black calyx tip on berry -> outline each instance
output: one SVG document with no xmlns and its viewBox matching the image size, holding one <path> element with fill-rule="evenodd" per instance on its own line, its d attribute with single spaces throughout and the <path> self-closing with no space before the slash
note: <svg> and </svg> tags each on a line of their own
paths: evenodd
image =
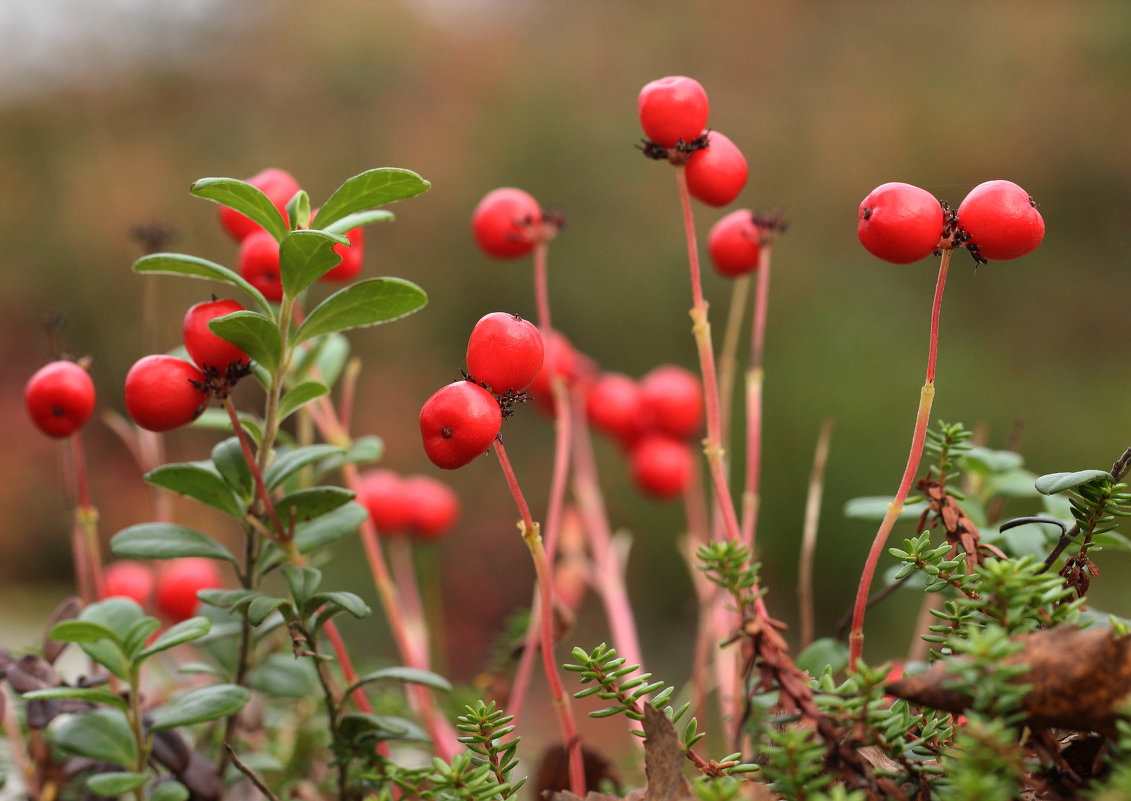
<svg viewBox="0 0 1131 801">
<path fill-rule="evenodd" d="M 645 157 L 655 160 L 668 160 L 668 149 L 662 145 L 653 141 L 646 139 L 642 139 L 641 144 L 635 145 L 642 152 Z"/>
<path fill-rule="evenodd" d="M 871 207 L 864 207 L 862 210 L 862 216 L 865 221 L 869 220 L 872 215 L 873 211 Z"/>
<path fill-rule="evenodd" d="M 508 389 L 505 393 L 495 396 L 500 408 L 501 413 L 504 419 L 511 417 L 514 413 L 514 407 L 532 400 L 532 396 L 528 395 L 525 391 L 517 392 L 512 389 Z"/>
<path fill-rule="evenodd" d="M 783 212 L 777 210 L 767 212 L 751 211 L 751 221 L 761 234 L 761 240 L 763 244 L 773 239 L 775 235 L 785 233 L 790 225 Z M 865 208 L 865 220 L 869 217 L 873 211 L 869 208 Z"/>
<path fill-rule="evenodd" d="M 441 435 L 445 439 L 450 439 L 453 435 L 453 429 L 449 426 L 443 426 L 440 431 Z"/>
</svg>

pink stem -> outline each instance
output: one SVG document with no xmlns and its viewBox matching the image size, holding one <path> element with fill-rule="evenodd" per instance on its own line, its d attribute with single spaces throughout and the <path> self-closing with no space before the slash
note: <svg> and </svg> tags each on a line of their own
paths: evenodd
<svg viewBox="0 0 1131 801">
<path fill-rule="evenodd" d="M 227 412 L 235 434 L 240 445 L 245 460 L 255 483 L 257 495 L 262 506 L 276 532 L 279 543 L 289 542 L 293 535 L 291 531 L 283 525 L 278 515 L 270 493 L 265 484 L 262 472 L 259 468 L 259 462 L 253 454 L 250 443 L 239 419 L 238 414 L 230 397 L 224 397 L 221 402 Z"/>
<path fill-rule="evenodd" d="M 753 314 L 751 359 L 747 379 L 747 438 L 745 483 L 743 499 L 743 511 L 742 530 L 743 540 L 752 550 L 754 546 L 760 497 L 763 406 L 764 347 L 772 248 L 771 241 L 767 236 L 759 253 L 758 275 Z"/>
<path fill-rule="evenodd" d="M 101 548 L 97 525 L 98 513 L 91 500 L 85 454 L 80 431 L 76 431 L 70 439 L 77 500 L 75 515 L 76 532 L 74 557 L 76 564 L 76 573 L 79 577 L 80 594 L 88 602 L 102 598 L 105 594 L 105 583 L 102 565 Z M 85 583 L 87 589 L 84 594 L 81 589 Z"/>
</svg>

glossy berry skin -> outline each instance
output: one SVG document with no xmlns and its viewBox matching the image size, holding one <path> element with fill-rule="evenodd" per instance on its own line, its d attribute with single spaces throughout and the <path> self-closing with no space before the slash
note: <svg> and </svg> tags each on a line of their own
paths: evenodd
<svg viewBox="0 0 1131 801">
<path fill-rule="evenodd" d="M 931 255 L 938 246 L 943 233 L 944 213 L 939 201 L 924 189 L 901 182 L 890 182 L 881 185 L 870 192 L 861 203 L 858 212 L 858 237 L 862 245 L 873 255 L 885 261 L 900 264 L 909 264 Z"/>
<path fill-rule="evenodd" d="M 364 228 L 358 227 L 347 232 L 346 236 L 351 246 L 335 245 L 332 250 L 342 258 L 338 264 L 320 277 L 319 281 L 332 282 L 345 282 L 353 279 L 361 272 L 364 258 Z"/>
<path fill-rule="evenodd" d="M 455 493 L 447 484 L 429 476 L 418 475 L 405 478 L 403 484 L 404 497 L 409 510 L 408 533 L 417 540 L 426 541 L 438 539 L 448 532 L 458 519 L 460 510 L 459 500 Z"/>
<path fill-rule="evenodd" d="M 958 207 L 959 226 L 971 237 L 968 244 L 976 247 L 978 255 L 987 260 L 1003 261 L 1018 258 L 1034 250 L 1042 241 L 1045 229 L 1044 221 L 1028 193 L 1017 184 L 1004 180 L 994 180 L 980 184 L 969 193 Z"/>
<path fill-rule="evenodd" d="M 197 595 L 200 590 L 221 588 L 222 584 L 218 564 L 213 560 L 196 557 L 184 557 L 166 561 L 158 574 L 155 600 L 157 608 L 160 613 L 174 622 L 179 622 L 195 616 L 199 603 Z"/>
<path fill-rule="evenodd" d="M 639 383 L 630 377 L 619 373 L 604 373 L 589 386 L 586 393 L 586 415 L 594 427 L 618 440 L 627 446 L 638 440 L 646 430 L 650 414 Z"/>
<path fill-rule="evenodd" d="M 204 411 L 210 401 L 210 393 L 201 387 L 205 386 L 205 376 L 196 366 L 182 359 L 167 355 L 152 355 L 141 358 L 130 370 L 125 381 L 125 404 L 130 415 L 141 428 L 160 432 L 172 430 L 192 422 Z"/>
<path fill-rule="evenodd" d="M 411 513 L 406 496 L 404 482 L 400 475 L 391 470 L 381 468 L 368 471 L 360 476 L 359 496 L 358 500 L 366 507 L 373 523 L 381 535 L 394 535 L 402 533 L 408 525 Z"/>
<path fill-rule="evenodd" d="M 283 297 L 283 289 L 281 281 L 279 244 L 269 232 L 259 229 L 245 238 L 241 244 L 238 259 L 238 268 L 241 276 L 261 292 L 268 301 L 279 303 Z"/>
<path fill-rule="evenodd" d="M 104 573 L 104 593 L 101 598 L 120 597 L 130 598 L 143 607 L 147 607 L 151 600 L 156 582 L 154 571 L 147 565 L 139 561 L 122 560 L 107 564 Z"/>
<path fill-rule="evenodd" d="M 440 389 L 425 402 L 421 410 L 419 422 L 425 452 L 434 465 L 442 469 L 458 469 L 489 450 L 499 432 L 502 420 L 499 404 L 488 391 L 469 381 L 457 381 Z"/>
<path fill-rule="evenodd" d="M 528 254 L 534 247 L 542 218 L 542 209 L 531 195 L 521 189 L 506 187 L 492 190 L 479 203 L 472 214 L 472 229 L 476 243 L 486 255 L 499 259 L 514 259 Z"/>
<path fill-rule="evenodd" d="M 247 179 L 246 182 L 260 189 L 287 220 L 286 205 L 300 189 L 299 183 L 287 172 L 276 168 L 268 168 Z M 221 224 L 236 242 L 241 242 L 252 233 L 262 230 L 259 225 L 244 215 L 226 206 L 221 206 L 219 211 Z"/>
<path fill-rule="evenodd" d="M 239 302 L 229 299 L 221 299 L 196 304 L 188 309 L 184 318 L 182 327 L 183 343 L 193 361 L 203 370 L 213 369 L 223 376 L 231 364 L 246 365 L 250 363 L 250 358 L 243 350 L 212 332 L 208 325 L 211 320 L 245 309 Z"/>
<path fill-rule="evenodd" d="M 675 147 L 681 139 L 688 144 L 700 136 L 707 123 L 709 107 L 707 93 L 695 79 L 683 76 L 669 76 L 647 83 L 638 94 L 638 112 L 641 125 L 647 139 L 666 148 Z"/>
<path fill-rule="evenodd" d="M 505 312 L 492 312 L 482 317 L 475 325 L 469 337 L 466 360 L 469 375 L 477 381 L 487 384 L 495 394 L 501 395 L 509 391 L 520 392 L 526 389 L 540 372 L 544 358 L 544 348 L 542 338 L 537 328 L 529 321 Z"/>
<path fill-rule="evenodd" d="M 725 206 L 734 201 L 746 184 L 748 176 L 748 165 L 740 149 L 726 136 L 716 131 L 709 131 L 708 135 L 708 146 L 692 153 L 686 164 L 686 175 L 689 193 L 695 198 L 706 205 L 717 207 Z"/>
<path fill-rule="evenodd" d="M 85 369 L 72 361 L 60 360 L 45 365 L 32 375 L 25 386 L 25 405 L 32 420 L 39 429 L 49 436 L 57 438 L 67 437 L 76 432 L 90 416 L 94 408 L 96 395 L 92 380 Z"/>
<path fill-rule="evenodd" d="M 754 271 L 758 266 L 761 247 L 761 234 L 754 222 L 751 211 L 747 209 L 740 209 L 732 212 L 718 220 L 712 227 L 708 235 L 708 250 L 711 261 L 716 271 L 721 275 L 728 278 L 734 278 Z"/>
<path fill-rule="evenodd" d="M 645 404 L 650 413 L 650 425 L 655 430 L 676 438 L 689 438 L 698 433 L 702 422 L 703 412 L 703 395 L 699 379 L 690 371 L 675 365 L 660 365 L 641 379 L 641 390 Z"/>
<path fill-rule="evenodd" d="M 683 492 L 689 485 L 694 473 L 692 449 L 686 442 L 661 434 L 653 433 L 645 436 L 630 451 L 630 470 L 634 483 L 642 492 L 660 499 L 672 498 Z"/>
</svg>

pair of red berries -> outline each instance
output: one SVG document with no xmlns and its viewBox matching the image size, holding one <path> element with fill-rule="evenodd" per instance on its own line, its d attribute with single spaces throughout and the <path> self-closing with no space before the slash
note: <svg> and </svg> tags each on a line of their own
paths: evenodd
<svg viewBox="0 0 1131 801">
<path fill-rule="evenodd" d="M 861 203 L 858 214 L 858 236 L 865 249 L 879 258 L 895 263 L 904 264 L 918 261 L 944 246 L 965 245 L 979 261 L 1002 261 L 1018 258 L 1034 250 L 1043 238 L 1045 225 L 1033 199 L 1017 184 L 1004 180 L 993 180 L 977 185 L 958 206 L 955 220 L 948 220 L 942 204 L 926 190 L 901 182 L 886 183 L 873 190 Z M 956 226 L 952 233 L 947 229 Z"/>
<path fill-rule="evenodd" d="M 419 541 L 431 541 L 439 538 L 450 530 L 458 518 L 460 507 L 457 496 L 448 485 L 431 477 L 420 475 L 403 477 L 390 469 L 375 469 L 362 475 L 359 490 L 359 499 L 368 510 L 372 521 L 381 534 L 389 536 L 405 535 Z"/>
<path fill-rule="evenodd" d="M 59 359 L 44 366 L 34 373 L 25 386 L 25 405 L 34 424 L 47 435 L 56 438 L 68 437 L 80 429 L 93 412 L 96 396 L 94 385 L 87 370 L 75 362 Z"/>
<path fill-rule="evenodd" d="M 443 469 L 459 468 L 486 452 L 500 432 L 504 409 L 532 383 L 542 369 L 544 354 L 543 339 L 534 325 L 518 316 L 502 312 L 495 312 L 484 316 L 475 326 L 469 338 L 466 357 L 470 379 L 453 382 L 434 393 L 422 406 L 419 421 L 425 452 L 435 465 Z"/>
<path fill-rule="evenodd" d="M 199 604 L 197 593 L 202 590 L 220 588 L 222 584 L 219 568 L 214 560 L 195 557 L 186 557 L 167 561 L 156 571 L 145 563 L 129 560 L 122 560 L 108 564 L 104 575 L 105 583 L 104 598 L 123 597 L 132 599 L 144 608 L 149 608 L 152 603 L 160 614 L 173 622 L 180 622 L 195 615 Z"/>
<path fill-rule="evenodd" d="M 237 301 L 224 299 L 196 304 L 186 312 L 182 329 L 184 345 L 194 363 L 169 355 L 152 355 L 144 357 L 133 365 L 125 379 L 125 404 L 130 415 L 139 426 L 154 431 L 169 431 L 192 422 L 202 413 L 209 403 L 213 389 L 225 390 L 246 373 L 251 360 L 244 351 L 213 333 L 208 326 L 209 321 L 244 309 Z"/>
<path fill-rule="evenodd" d="M 646 153 L 659 149 L 667 152 L 669 157 L 681 161 L 686 157 L 686 174 L 688 189 L 692 196 L 709 206 L 723 206 L 732 202 L 745 186 L 748 176 L 748 165 L 740 149 L 727 137 L 719 132 L 706 130 L 709 107 L 707 93 L 697 81 L 685 76 L 670 76 L 647 83 L 638 95 L 638 112 L 641 125 L 648 140 L 657 148 L 646 148 Z"/>
</svg>

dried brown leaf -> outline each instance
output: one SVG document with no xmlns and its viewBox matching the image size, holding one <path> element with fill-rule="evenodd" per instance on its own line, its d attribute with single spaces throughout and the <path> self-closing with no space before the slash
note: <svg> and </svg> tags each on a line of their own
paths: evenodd
<svg viewBox="0 0 1131 801">
<path fill-rule="evenodd" d="M 81 599 L 76 596 L 70 596 L 60 603 L 53 612 L 51 617 L 45 628 L 43 642 L 43 651 L 44 657 L 48 663 L 53 664 L 69 643 L 54 641 L 47 635 L 57 623 L 76 618 L 82 610 L 84 605 Z"/>
<path fill-rule="evenodd" d="M 650 704 L 645 702 L 643 727 L 646 737 L 644 745 L 645 753 L 645 772 L 647 780 L 643 801 L 681 801 L 692 797 L 691 787 L 682 771 L 685 758 L 674 726 L 665 714 Z"/>
</svg>

